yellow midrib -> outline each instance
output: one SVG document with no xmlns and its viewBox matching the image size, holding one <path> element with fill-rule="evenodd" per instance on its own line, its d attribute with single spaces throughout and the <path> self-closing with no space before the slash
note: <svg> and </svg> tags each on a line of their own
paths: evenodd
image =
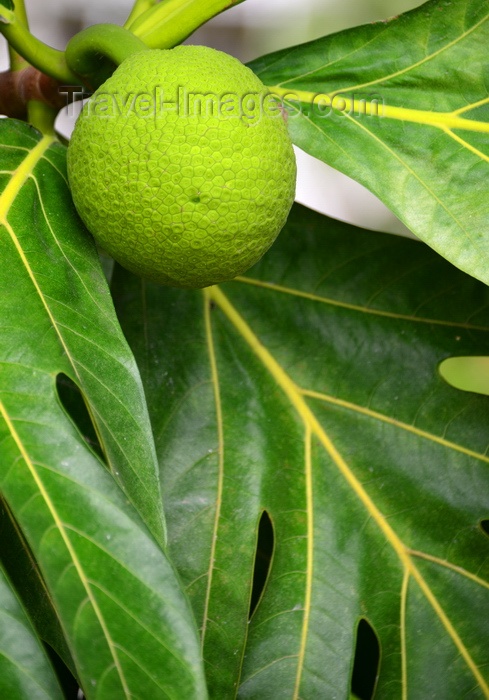
<svg viewBox="0 0 489 700">
<path fill-rule="evenodd" d="M 305 657 L 312 604 L 312 591 L 314 558 L 314 520 L 313 497 L 312 470 L 312 459 L 311 448 L 312 438 L 310 426 L 306 424 L 305 447 L 305 474 L 306 496 L 307 520 L 307 565 L 305 595 L 304 606 L 304 614 L 298 661 L 298 668 L 293 696 L 293 700 L 299 700 L 300 696 L 300 687 L 301 683 Z"/>
<path fill-rule="evenodd" d="M 0 400 L 0 413 L 3 417 L 18 448 L 50 512 L 68 551 L 106 638 L 109 649 L 120 678 L 125 697 L 130 698 L 131 694 L 118 657 L 115 645 L 111 638 L 107 625 L 89 584 L 71 541 L 42 481 L 19 436 L 2 402 Z M 57 329 L 57 325 L 46 302 L 28 262 L 24 252 L 14 232 L 7 219 L 11 207 L 23 186 L 38 163 L 52 144 L 57 140 L 53 135 L 45 135 L 29 153 L 15 171 L 0 196 L 0 221 L 6 228 L 21 258 L 51 321 L 53 327 Z M 68 351 L 59 332 L 59 339 L 69 358 Z"/>
<path fill-rule="evenodd" d="M 52 135 L 45 135 L 38 143 L 28 154 L 16 170 L 12 172 L 12 176 L 5 188 L 0 196 L 0 221 L 6 228 L 22 262 L 41 301 L 52 324 L 56 331 L 66 356 L 69 358 L 70 354 L 57 325 L 23 249 L 14 231 L 7 218 L 11 207 L 23 186 L 32 173 L 35 167 L 48 149 L 56 140 Z M 73 366 L 76 372 L 76 365 L 72 362 Z"/>
<path fill-rule="evenodd" d="M 28 154 L 17 169 L 13 172 L 11 178 L 0 196 L 0 224 L 3 224 L 10 236 L 19 256 L 52 325 L 56 332 L 60 343 L 76 374 L 78 377 L 78 371 L 54 317 L 19 240 L 8 220 L 8 214 L 12 205 L 26 181 L 32 174 L 35 167 L 44 155 L 46 151 L 56 140 L 52 135 L 45 135 L 39 142 Z"/>
<path fill-rule="evenodd" d="M 455 129 L 489 133 L 489 123 L 464 118 L 459 116 L 459 110 L 448 112 L 440 112 L 399 107 L 385 104 L 375 100 L 371 101 L 346 97 L 341 93 L 327 93 L 323 94 L 307 91 L 282 88 L 278 86 L 270 86 L 269 89 L 272 95 L 276 95 L 288 102 L 292 103 L 296 101 L 312 106 L 316 97 L 329 101 L 334 110 L 348 114 L 356 114 L 416 123 L 437 127 L 445 131 Z"/>
<path fill-rule="evenodd" d="M 401 588 L 400 605 L 400 637 L 401 659 L 402 698 L 402 700 L 407 700 L 408 696 L 407 685 L 407 656 L 406 633 L 407 598 L 410 575 L 409 570 L 405 570 Z"/>
<path fill-rule="evenodd" d="M 216 418 L 218 438 L 218 475 L 215 513 L 208 572 L 201 633 L 201 646 L 203 650 L 207 628 L 211 594 L 217 542 L 217 535 L 222 503 L 224 471 L 224 438 L 222 412 L 217 365 L 212 334 L 210 311 L 211 299 L 207 289 L 203 292 L 204 310 L 204 315 L 207 349 L 209 357 L 210 369 L 216 409 Z"/>
<path fill-rule="evenodd" d="M 300 389 L 301 393 L 304 395 L 356 413 L 364 415 L 375 420 L 389 424 L 411 433 L 419 437 L 461 453 L 467 456 L 489 464 L 489 456 L 464 447 L 447 439 L 428 432 L 411 424 L 406 423 L 369 408 L 326 394 L 312 390 L 306 389 Z"/>
<path fill-rule="evenodd" d="M 112 659 L 119 676 L 125 697 L 129 699 L 132 695 L 126 681 L 117 652 L 115 643 L 113 641 L 101 610 L 91 588 L 75 549 L 69 537 L 63 522 L 56 509 L 35 467 L 34 463 L 31 459 L 2 401 L 0 399 L 0 414 L 3 418 L 12 437 L 49 511 L 65 545 L 99 623 L 107 642 Z"/>
<path fill-rule="evenodd" d="M 365 305 L 363 306 L 300 290 L 246 276 L 237 276 L 234 280 L 242 283 L 280 293 L 287 294 L 294 297 L 306 299 L 327 305 L 371 315 L 393 319 L 430 325 L 438 325 L 450 328 L 460 328 L 466 330 L 485 331 L 489 330 L 489 326 L 479 326 L 471 323 L 445 321 L 438 319 L 386 311 Z"/>
<path fill-rule="evenodd" d="M 454 39 L 443 45 L 436 50 L 417 61 L 406 66 L 398 70 L 366 82 L 348 87 L 349 90 L 357 90 L 376 85 L 384 84 L 388 80 L 392 80 L 408 73 L 416 69 L 433 60 L 475 32 L 487 21 L 489 15 L 486 15 L 477 22 L 464 31 Z M 329 71 L 330 73 L 335 70 L 334 65 L 346 58 L 350 58 L 359 51 L 363 50 L 373 41 L 378 40 L 378 35 L 371 38 L 359 49 L 354 48 L 343 56 L 310 71 L 301 74 L 283 81 L 282 85 L 298 79 L 303 79 L 319 72 Z M 357 57 L 356 60 L 362 60 Z"/>
<path fill-rule="evenodd" d="M 26 180 L 30 177 L 33 170 L 48 149 L 56 140 L 52 135 L 45 135 L 38 143 L 27 155 L 17 169 L 13 171 L 10 179 L 0 196 L 0 222 L 5 223 L 10 209 Z"/>
<path fill-rule="evenodd" d="M 413 562 L 408 550 L 381 513 L 332 442 L 307 404 L 299 388 L 262 344 L 245 321 L 218 287 L 209 288 L 208 294 L 230 321 L 255 354 L 261 361 L 287 396 L 306 426 L 319 440 L 340 472 L 364 506 L 372 519 L 377 525 L 397 555 L 404 568 L 416 581 L 479 685 L 485 696 L 489 700 L 489 687 L 452 624 Z M 300 643 L 304 644 L 304 634 Z M 304 653 L 302 648 L 300 654 Z"/>
<path fill-rule="evenodd" d="M 26 181 L 30 178 L 35 167 L 52 144 L 56 142 L 56 138 L 50 135 L 46 135 L 39 142 L 28 154 L 19 167 L 13 172 L 11 178 L 0 196 L 0 222 L 7 230 L 28 275 L 43 306 L 51 324 L 56 333 L 61 346 L 78 380 L 82 384 L 81 378 L 78 369 L 78 365 L 73 358 L 56 319 L 53 314 L 24 250 L 13 228 L 8 221 L 8 214 L 12 205 Z M 104 442 L 101 438 L 99 425 L 97 420 L 92 420 L 93 425 L 112 474 L 116 471 L 105 448 Z M 84 397 L 85 403 L 90 414 L 93 418 L 94 409 Z M 144 483 L 138 476 L 140 483 Z"/>
</svg>

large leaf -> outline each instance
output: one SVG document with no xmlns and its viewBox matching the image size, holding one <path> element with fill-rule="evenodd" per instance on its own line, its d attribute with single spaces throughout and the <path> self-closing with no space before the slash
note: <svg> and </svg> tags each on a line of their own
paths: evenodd
<svg viewBox="0 0 489 700">
<path fill-rule="evenodd" d="M 53 137 L 41 135 L 24 123 L 11 120 L 0 120 L 0 258 L 2 262 L 0 273 L 0 316 L 2 327 L 0 342 L 0 389 L 4 392 L 14 393 L 18 372 L 23 369 L 25 381 L 33 397 L 37 393 L 35 369 L 51 377 L 63 372 L 82 389 L 112 473 L 121 484 L 160 542 L 164 542 L 164 528 L 156 459 L 143 391 L 136 365 L 118 325 L 109 292 L 92 239 L 82 225 L 74 209 L 66 182 L 65 149 Z M 51 402 L 58 401 L 53 385 Z M 56 431 L 50 439 L 56 442 Z"/>
<path fill-rule="evenodd" d="M 211 697 L 276 698 L 348 698 L 357 625 L 365 617 L 375 630 L 381 646 L 381 665 L 376 698 L 489 697 L 488 667 L 489 630 L 484 612 L 489 604 L 489 542 L 479 523 L 489 515 L 488 398 L 453 389 L 438 375 L 438 364 L 449 355 L 485 354 L 489 349 L 489 290 L 416 241 L 358 230 L 296 206 L 276 245 L 244 278 L 200 292 L 169 290 L 145 283 L 118 269 L 114 279 L 115 306 L 140 366 L 147 394 L 165 488 L 170 550 L 187 587 L 202 631 Z M 265 509 L 274 527 L 275 551 L 265 592 L 249 624 L 248 618 L 258 523 Z"/>
<path fill-rule="evenodd" d="M 0 490 L 35 560 L 52 601 L 87 698 L 174 697 L 203 699 L 206 695 L 196 629 L 191 611 L 170 562 L 112 476 L 120 475 L 122 484 L 161 543 L 164 534 L 154 448 L 142 387 L 134 360 L 120 331 L 94 247 L 73 211 L 64 175 L 64 149 L 23 124 L 0 121 L 3 140 L 0 208 L 1 222 L 0 315 L 2 322 L 0 348 Z M 62 407 L 56 391 L 56 378 L 60 371 L 72 379 L 84 393 L 113 474 L 105 468 Z"/>
<path fill-rule="evenodd" d="M 365 185 L 389 206 L 412 231 L 456 265 L 485 282 L 489 282 L 489 104 L 486 66 L 489 41 L 489 3 L 478 0 L 432 0 L 417 9 L 388 21 L 363 26 L 266 56 L 251 63 L 250 67 L 291 109 L 289 124 L 293 139 L 299 146 Z"/>
<path fill-rule="evenodd" d="M 0 464 L 0 488 L 20 526 L 40 567 L 57 611 L 86 697 L 107 700 L 114 698 L 148 697 L 161 699 L 174 696 L 199 700 L 205 696 L 197 635 L 193 619 L 172 567 L 114 480 L 91 453 L 61 408 L 52 402 L 53 378 L 41 370 L 20 365 L 11 380 L 14 392 L 2 392 L 0 434 L 2 457 Z M 36 385 L 36 396 L 31 393 L 32 380 Z"/>
<path fill-rule="evenodd" d="M 38 564 L 8 505 L 2 496 L 0 503 L 0 564 L 4 569 L 16 594 L 22 602 L 23 606 L 29 613 L 29 618 L 36 630 L 40 638 L 52 647 L 70 670 L 72 674 L 76 676 L 76 668 L 65 638 L 59 616 Z"/>
<path fill-rule="evenodd" d="M 0 697 L 8 699 L 29 698 L 33 700 L 62 700 L 63 696 L 52 668 L 45 652 L 35 634 L 32 626 L 9 584 L 9 583 L 0 567 Z"/>
</svg>

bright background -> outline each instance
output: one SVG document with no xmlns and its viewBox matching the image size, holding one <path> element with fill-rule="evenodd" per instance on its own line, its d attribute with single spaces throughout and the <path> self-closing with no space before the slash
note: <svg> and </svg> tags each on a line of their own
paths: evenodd
<svg viewBox="0 0 489 700">
<path fill-rule="evenodd" d="M 243 3 L 223 13 L 208 23 L 188 39 L 189 43 L 208 45 L 225 51 L 245 62 L 269 52 L 304 42 L 353 26 L 385 18 L 408 10 L 421 4 L 421 0 L 246 0 Z M 306 154 L 296 148 L 298 168 L 297 201 L 336 218 L 372 229 L 408 235 L 407 229 L 378 199 L 359 184 Z M 89 25 L 101 22 L 123 23 L 131 10 L 132 0 L 25 0 L 32 32 L 44 41 L 60 49 L 64 48 L 68 39 L 76 32 Z M 74 116 L 59 115 L 58 127 L 63 134 L 68 135 L 73 127 Z M 1 69 L 7 67 L 6 48 L 2 41 L 0 57 Z"/>
</svg>

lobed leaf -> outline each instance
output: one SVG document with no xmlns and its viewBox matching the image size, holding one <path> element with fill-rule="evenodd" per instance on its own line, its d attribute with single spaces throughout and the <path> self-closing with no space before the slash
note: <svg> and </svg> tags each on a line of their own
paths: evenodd
<svg viewBox="0 0 489 700">
<path fill-rule="evenodd" d="M 358 623 L 365 618 L 379 639 L 381 656 L 376 698 L 489 697 L 488 630 L 483 613 L 489 602 L 489 542 L 479 523 L 488 517 L 489 467 L 487 429 L 489 398 L 454 389 L 441 378 L 437 366 L 449 356 L 488 354 L 489 346 L 489 292 L 487 287 L 460 272 L 418 241 L 358 230 L 296 205 L 275 247 L 247 275 L 225 285 L 194 293 L 157 287 L 116 269 L 113 285 L 119 317 L 140 366 L 154 430 L 166 496 L 170 552 L 185 583 L 201 630 L 211 697 L 274 698 L 349 697 Z M 250 620 L 249 615 L 259 520 L 266 510 L 274 532 L 274 552 L 265 590 Z"/>
<path fill-rule="evenodd" d="M 11 376 L 12 392 L 2 392 L 0 434 L 2 457 L 0 464 L 0 488 L 29 544 L 43 574 L 76 666 L 77 675 L 87 698 L 105 699 L 139 697 L 166 698 L 200 698 L 206 696 L 194 621 L 171 565 L 113 479 L 90 452 L 62 409 L 52 402 L 53 378 L 41 370 L 19 365 Z M 33 381 L 36 385 L 36 395 L 31 394 Z"/>
<path fill-rule="evenodd" d="M 55 604 L 47 588 L 43 575 L 33 554 L 8 505 L 2 496 L 0 504 L 0 562 L 11 585 L 26 611 L 39 637 L 54 650 L 74 677 L 76 670 L 72 655 L 68 647 Z"/>
<path fill-rule="evenodd" d="M 489 13 L 487 3 L 476 0 L 432 0 L 412 11 L 389 20 L 355 28 L 257 59 L 249 65 L 265 84 L 282 99 L 289 112 L 289 127 L 294 142 L 303 149 L 362 183 L 386 203 L 413 232 L 459 268 L 489 284 L 489 193 L 487 187 L 489 171 L 489 95 L 485 70 L 486 50 L 489 40 Z"/>
<path fill-rule="evenodd" d="M 0 697 L 18 700 L 62 700 L 63 696 L 56 677 L 45 652 L 27 616 L 10 585 L 4 573 L 0 567 Z"/>
<path fill-rule="evenodd" d="M 119 328 L 94 246 L 76 217 L 67 188 L 64 169 L 65 149 L 22 123 L 4 120 L 0 122 L 2 169 L 0 173 L 0 243 L 2 264 L 0 271 L 2 333 L 0 339 L 0 491 L 39 568 L 56 610 L 86 698 L 104 699 L 138 697 L 165 698 L 206 698 L 206 693 L 194 620 L 173 568 L 160 546 L 163 539 L 162 509 L 150 426 L 139 375 L 132 355 Z M 63 407 L 56 391 L 56 377 L 61 373 L 72 379 L 84 394 L 112 473 L 97 458 Z M 141 514 L 137 513 L 112 476 L 118 477 Z M 149 533 L 141 517 L 149 524 L 159 542 Z"/>
<path fill-rule="evenodd" d="M 124 489 L 160 542 L 164 542 L 164 526 L 155 452 L 142 386 L 136 365 L 115 317 L 109 290 L 92 240 L 76 214 L 66 181 L 65 148 L 51 136 L 41 136 L 36 130 L 21 122 L 5 119 L 0 121 L 0 255 L 3 265 L 0 275 L 0 315 L 2 326 L 0 341 L 0 388 L 12 393 L 11 380 L 20 365 L 26 366 L 27 378 L 31 367 L 53 376 L 63 373 L 78 385 L 85 399 L 111 472 Z M 32 375 L 31 394 L 36 395 L 35 375 Z M 53 386 L 52 401 L 58 401 Z"/>
</svg>

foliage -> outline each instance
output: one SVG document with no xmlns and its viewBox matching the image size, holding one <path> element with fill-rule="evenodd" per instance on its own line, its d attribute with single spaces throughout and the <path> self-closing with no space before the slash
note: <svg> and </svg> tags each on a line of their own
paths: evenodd
<svg viewBox="0 0 489 700">
<path fill-rule="evenodd" d="M 26 104 L 27 121 L 0 120 L 0 320 L 0 486 L 2 498 L 0 552 L 0 698 L 17 699 L 76 697 L 78 684 L 87 699 L 150 698 L 350 698 L 398 698 L 489 698 L 487 609 L 489 594 L 489 482 L 487 377 L 467 391 L 448 381 L 447 359 L 476 357 L 480 373 L 489 354 L 488 91 L 483 68 L 489 32 L 488 8 L 478 0 L 435 0 L 389 21 L 350 30 L 255 60 L 250 66 L 283 102 L 295 143 L 371 188 L 426 243 L 360 229 L 295 205 L 276 244 L 250 272 L 224 285 L 193 291 L 165 288 L 143 280 L 100 256 L 74 210 L 66 179 L 65 149 L 52 130 L 55 111 L 32 100 Z M 123 30 L 109 30 L 112 49 L 80 35 L 66 53 L 42 46 L 19 20 L 23 7 L 0 3 L 1 28 L 13 48 L 53 79 L 81 73 L 87 86 L 99 82 Z M 124 29 L 152 46 L 172 46 L 230 3 L 214 0 L 204 12 L 202 2 L 137 0 Z"/>
</svg>

